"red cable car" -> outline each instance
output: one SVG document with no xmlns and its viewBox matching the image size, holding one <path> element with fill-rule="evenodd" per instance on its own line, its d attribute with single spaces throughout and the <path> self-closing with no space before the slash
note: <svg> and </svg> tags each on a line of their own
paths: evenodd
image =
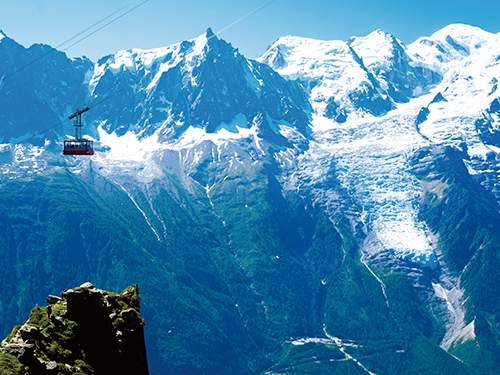
<svg viewBox="0 0 500 375">
<path fill-rule="evenodd" d="M 76 134 L 74 139 L 66 140 L 64 142 L 63 155 L 94 155 L 93 142 L 82 137 L 82 129 L 81 114 L 89 110 L 89 107 L 85 107 L 81 110 L 77 110 L 74 114 L 69 115 L 69 119 L 75 119 L 74 123 L 76 130 Z"/>
</svg>

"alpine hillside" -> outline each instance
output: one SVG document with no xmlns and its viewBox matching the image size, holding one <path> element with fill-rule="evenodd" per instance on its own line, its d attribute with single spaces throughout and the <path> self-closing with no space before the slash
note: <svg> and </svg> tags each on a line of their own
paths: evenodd
<svg viewBox="0 0 500 375">
<path fill-rule="evenodd" d="M 257 61 L 244 58 L 233 46 L 215 36 L 210 29 L 198 38 L 159 49 L 119 51 L 94 63 L 85 58 L 73 59 L 47 45 L 22 46 L 0 32 L 0 253 L 4 262 L 0 278 L 0 326 L 5 336 L 38 303 L 44 305 L 44 297 L 89 279 L 107 290 L 120 290 L 139 282 L 150 374 L 500 374 L 500 176 L 500 35 L 457 23 L 407 45 L 381 30 L 345 41 L 321 41 L 291 36 L 279 38 Z M 75 134 L 67 115 L 87 106 L 91 109 L 83 115 L 85 137 L 95 141 L 95 156 L 62 156 L 62 141 Z"/>
</svg>

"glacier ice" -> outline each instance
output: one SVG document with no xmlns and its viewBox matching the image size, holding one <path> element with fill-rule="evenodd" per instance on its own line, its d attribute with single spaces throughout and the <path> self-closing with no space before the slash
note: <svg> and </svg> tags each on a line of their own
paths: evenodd
<svg viewBox="0 0 500 375">
<path fill-rule="evenodd" d="M 405 106 L 381 118 L 368 116 L 364 119 L 346 123 L 343 128 L 335 127 L 329 130 L 319 130 L 314 133 L 314 139 L 329 151 L 323 156 L 334 163 L 336 174 L 343 188 L 357 201 L 363 212 L 368 231 L 376 233 L 379 240 L 384 248 L 392 251 L 398 256 L 415 262 L 433 267 L 436 261 L 431 242 L 427 236 L 424 224 L 418 217 L 418 206 L 421 190 L 418 180 L 408 172 L 407 157 L 412 150 L 426 145 L 427 141 L 419 135 L 414 125 L 415 112 L 411 106 Z M 311 157 L 310 163 L 317 165 L 328 165 L 324 162 L 318 163 L 316 157 Z M 318 176 L 325 174 L 319 171 Z M 309 168 L 306 163 L 304 168 Z"/>
<path fill-rule="evenodd" d="M 492 34 L 471 26 L 456 24 L 447 27 L 429 37 L 421 38 L 407 47 L 390 35 L 378 30 L 366 37 L 350 39 L 347 43 L 336 41 L 317 41 L 289 36 L 280 39 L 258 60 L 268 64 L 289 79 L 307 83 L 313 81 L 313 85 L 309 84 L 309 99 L 313 107 L 312 119 L 314 144 L 298 163 L 300 170 L 290 176 L 288 184 L 298 186 L 323 181 L 333 163 L 336 175 L 341 185 L 360 207 L 367 230 L 384 248 L 405 259 L 432 267 L 436 266 L 436 258 L 424 224 L 418 217 L 421 188 L 418 180 L 408 172 L 407 162 L 413 151 L 432 143 L 442 145 L 452 145 L 467 152 L 473 162 L 465 161 L 471 174 L 493 172 L 487 166 L 488 156 L 497 151 L 497 147 L 484 144 L 474 124 L 482 115 L 491 120 L 493 129 L 497 122 L 492 115 L 484 115 L 495 91 L 496 77 L 500 75 L 498 52 L 500 45 L 500 34 Z M 404 90 L 400 83 L 406 81 L 413 86 L 398 104 L 382 115 L 374 117 L 361 106 L 348 114 L 347 122 L 340 124 L 326 117 L 324 109 L 330 97 L 345 104 L 362 81 L 369 81 L 383 95 L 392 95 L 395 102 L 399 102 L 391 91 L 391 86 Z M 421 108 L 428 108 L 428 117 L 417 126 L 416 119 Z M 439 92 L 446 100 L 430 104 L 432 100 Z M 338 195 L 325 193 L 326 199 L 338 199 Z M 400 81 L 390 80 L 399 75 Z"/>
</svg>

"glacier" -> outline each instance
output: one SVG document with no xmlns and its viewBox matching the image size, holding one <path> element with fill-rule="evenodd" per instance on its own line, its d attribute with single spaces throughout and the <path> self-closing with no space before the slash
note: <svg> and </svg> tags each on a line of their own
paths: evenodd
<svg viewBox="0 0 500 375">
<path fill-rule="evenodd" d="M 323 180 L 333 162 L 337 176 L 342 186 L 360 207 L 362 220 L 366 226 L 367 234 L 374 236 L 382 247 L 400 257 L 424 266 L 436 268 L 437 262 L 431 239 L 423 221 L 419 219 L 419 205 L 422 189 L 418 180 L 409 172 L 408 161 L 414 151 L 431 144 L 451 146 L 466 150 L 469 159 L 465 162 L 471 174 L 492 172 L 488 167 L 487 157 L 498 158 L 498 148 L 484 143 L 474 124 L 486 111 L 496 89 L 496 79 L 500 74 L 499 52 L 500 37 L 469 25 L 453 24 L 426 38 L 421 38 L 407 46 L 389 34 L 378 30 L 363 38 L 352 37 L 348 42 L 336 41 L 320 41 L 290 36 L 279 38 L 259 60 L 271 66 L 287 79 L 300 81 L 307 91 L 313 108 L 311 137 L 316 145 L 300 157 L 299 168 L 289 179 L 295 184 L 312 185 Z M 392 98 L 392 105 L 377 115 L 371 108 L 361 106 L 353 100 L 353 93 L 359 92 L 359 87 L 369 88 L 364 93 L 371 104 Z M 327 108 L 333 102 L 347 113 L 343 122 L 329 115 Z M 417 118 L 424 107 L 430 113 L 420 125 Z M 406 69 L 404 81 L 398 80 L 395 76 Z M 434 103 L 433 98 L 442 93 L 445 100 Z M 498 127 L 498 118 L 488 115 L 494 125 Z M 407 98 L 397 94 L 407 89 Z M 405 82 L 406 87 L 398 88 L 399 82 Z M 337 195 L 331 193 L 331 199 L 338 199 Z M 365 247 L 364 252 L 377 251 Z M 497 173 L 492 180 L 500 180 Z"/>
<path fill-rule="evenodd" d="M 429 143 L 418 133 L 414 124 L 414 120 L 418 112 L 412 102 L 401 106 L 380 118 L 369 116 L 351 119 L 340 127 L 331 120 L 329 130 L 325 119 L 313 120 L 312 136 L 316 144 L 310 151 L 300 156 L 300 170 L 294 173 L 306 178 L 313 177 L 312 185 L 326 175 L 331 162 L 335 165 L 335 172 L 342 186 L 361 208 L 361 217 L 369 233 L 374 233 L 383 247 L 400 257 L 430 267 L 436 267 L 436 258 L 424 224 L 418 217 L 419 203 L 421 190 L 419 182 L 408 170 L 407 159 L 412 150 L 425 146 Z M 297 183 L 301 184 L 299 176 Z"/>
</svg>

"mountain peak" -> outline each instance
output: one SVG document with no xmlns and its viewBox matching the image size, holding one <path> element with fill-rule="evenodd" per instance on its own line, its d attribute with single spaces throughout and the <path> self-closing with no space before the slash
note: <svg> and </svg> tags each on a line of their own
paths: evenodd
<svg viewBox="0 0 500 375">
<path fill-rule="evenodd" d="M 433 40 L 442 42 L 443 45 L 450 44 L 455 50 L 457 44 L 471 51 L 479 48 L 484 44 L 489 42 L 496 38 L 495 34 L 486 31 L 478 27 L 464 24 L 451 24 L 436 32 L 429 38 Z"/>
<path fill-rule="evenodd" d="M 392 35 L 388 33 L 381 29 L 377 29 L 372 32 L 373 33 L 367 34 L 370 35 L 377 35 L 388 36 L 392 36 Z"/>
<path fill-rule="evenodd" d="M 205 34 L 207 38 L 208 39 L 215 36 L 215 35 L 210 27 L 208 27 Z"/>
<path fill-rule="evenodd" d="M 445 35 L 450 35 L 453 37 L 457 37 L 475 35 L 490 36 L 493 34 L 475 26 L 470 25 L 466 24 L 456 23 L 455 24 L 451 24 L 439 30 L 432 35 L 432 37 L 436 36 Z"/>
<path fill-rule="evenodd" d="M 403 44 L 398 39 L 391 34 L 384 31 L 380 29 L 377 29 L 369 34 L 363 37 L 352 37 L 348 40 L 348 44 L 352 46 L 354 44 L 366 44 L 363 48 L 368 49 L 378 49 L 383 48 L 386 46 L 400 46 Z"/>
</svg>

